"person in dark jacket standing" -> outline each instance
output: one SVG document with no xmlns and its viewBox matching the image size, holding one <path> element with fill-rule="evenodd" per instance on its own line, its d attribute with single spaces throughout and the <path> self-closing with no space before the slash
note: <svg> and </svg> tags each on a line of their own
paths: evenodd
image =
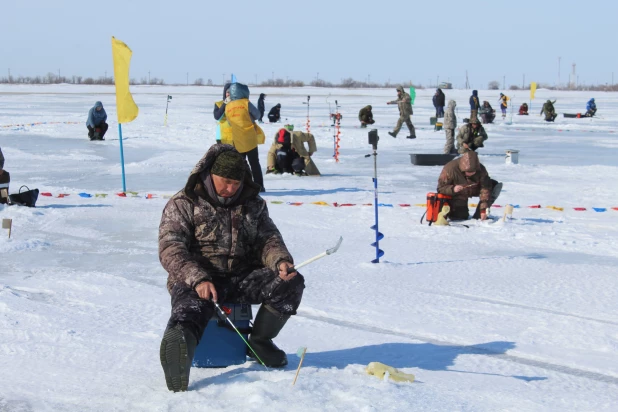
<svg viewBox="0 0 618 412">
<path fill-rule="evenodd" d="M 91 140 L 104 140 L 104 136 L 108 128 L 108 124 L 106 123 L 107 115 L 101 101 L 97 101 L 93 107 L 89 110 L 87 122 L 88 135 Z"/>
<path fill-rule="evenodd" d="M 435 93 L 432 100 L 433 100 L 433 104 L 436 110 L 436 118 L 440 118 L 444 117 L 445 95 L 442 90 L 438 88 Z"/>
<path fill-rule="evenodd" d="M 260 304 L 248 342 L 267 367 L 282 367 L 287 365 L 287 354 L 272 343 L 291 316 L 297 313 L 305 286 L 303 276 L 297 272 L 287 273 L 295 264 L 276 225 L 270 217 L 266 201 L 259 196 L 260 186 L 253 182 L 246 162 L 232 145 L 214 144 L 193 169 L 183 189 L 172 197 L 164 208 L 159 228 L 159 260 L 168 273 L 167 288 L 171 296 L 171 313 L 160 346 L 160 359 L 168 389 L 175 392 L 187 390 L 191 366 L 195 350 L 215 309 L 213 302 Z"/>
<path fill-rule="evenodd" d="M 279 121 L 281 117 L 280 113 L 281 105 L 279 103 L 270 109 L 268 116 L 269 120 L 271 123 L 275 123 Z"/>
<path fill-rule="evenodd" d="M 2 152 L 0 147 L 0 204 L 4 204 L 8 203 L 8 196 L 10 180 L 10 175 L 4 168 L 5 159 Z"/>
<path fill-rule="evenodd" d="M 258 100 L 258 109 L 260 113 L 260 116 L 258 120 L 261 123 L 263 123 L 263 117 L 265 110 L 265 105 L 264 101 L 266 96 L 264 93 L 261 93 Z"/>
<path fill-rule="evenodd" d="M 477 119 L 477 114 L 480 107 L 480 104 L 478 96 L 478 92 L 477 90 L 473 90 L 472 94 L 469 100 L 470 106 L 471 111 L 470 120 L 475 119 Z"/>
</svg>

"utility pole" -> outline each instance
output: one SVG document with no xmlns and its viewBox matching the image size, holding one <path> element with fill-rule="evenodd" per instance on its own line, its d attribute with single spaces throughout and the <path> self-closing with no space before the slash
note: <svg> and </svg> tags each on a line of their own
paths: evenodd
<svg viewBox="0 0 618 412">
<path fill-rule="evenodd" d="M 189 72 L 187 72 L 186 77 L 187 81 L 186 79 L 187 85 L 188 87 L 189 83 Z"/>
<path fill-rule="evenodd" d="M 8 70 L 8 82 L 11 83 L 12 83 L 10 71 L 10 67 Z M 613 77 L 613 72 L 612 74 L 612 79 Z M 612 82 L 613 84 L 613 81 Z"/>
<path fill-rule="evenodd" d="M 150 84 L 151 83 L 150 78 L 150 70 L 148 73 L 148 84 Z"/>
<path fill-rule="evenodd" d="M 559 90 L 560 86 L 560 77 L 561 61 L 561 57 L 558 57 L 558 83 L 557 87 Z"/>
<path fill-rule="evenodd" d="M 440 87 L 439 86 L 439 75 L 437 75 L 436 88 Z"/>
<path fill-rule="evenodd" d="M 274 72 L 273 70 L 272 75 L 272 77 L 273 83 L 275 78 Z"/>
<path fill-rule="evenodd" d="M 614 72 L 612 72 L 612 87 L 614 84 Z M 9 72 L 9 77 L 10 75 L 10 70 Z"/>
<path fill-rule="evenodd" d="M 370 85 L 371 80 L 370 82 L 370 73 L 368 76 L 368 82 Z"/>
<path fill-rule="evenodd" d="M 255 85 L 259 84 L 258 83 L 257 78 L 257 74 L 255 74 Z"/>
<path fill-rule="evenodd" d="M 525 74 L 523 74 L 522 87 L 522 89 L 525 89 Z"/>
<path fill-rule="evenodd" d="M 503 90 L 506 90 L 505 83 L 505 76 L 503 76 Z"/>
<path fill-rule="evenodd" d="M 466 80 L 465 87 L 466 89 L 470 89 L 470 85 L 468 77 L 468 72 L 466 69 Z"/>
</svg>

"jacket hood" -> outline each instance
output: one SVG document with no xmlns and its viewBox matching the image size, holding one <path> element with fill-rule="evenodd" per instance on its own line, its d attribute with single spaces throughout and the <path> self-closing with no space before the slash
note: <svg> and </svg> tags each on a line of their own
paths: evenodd
<svg viewBox="0 0 618 412">
<path fill-rule="evenodd" d="M 225 84 L 223 91 L 223 100 L 227 99 L 226 98 L 226 92 L 227 92 L 231 85 L 231 83 L 226 83 L 228 84 Z"/>
<path fill-rule="evenodd" d="M 263 93 L 261 93 L 259 97 L 261 99 L 263 99 L 267 96 Z"/>
<path fill-rule="evenodd" d="M 96 101 L 94 105 L 95 109 L 99 107 L 103 108 L 103 105 L 101 101 Z"/>
<path fill-rule="evenodd" d="M 462 172 L 472 172 L 480 169 L 480 162 L 476 153 L 472 151 L 468 151 L 463 154 L 459 161 L 459 167 Z"/>
<path fill-rule="evenodd" d="M 473 90 L 472 93 L 473 96 L 478 97 L 478 92 L 477 90 Z"/>
<path fill-rule="evenodd" d="M 195 201 L 197 199 L 196 188 L 197 184 L 202 185 L 200 174 L 204 172 L 210 173 L 210 171 L 215 160 L 221 153 L 228 151 L 236 151 L 233 145 L 225 144 L 214 144 L 198 162 L 191 172 L 183 191 L 185 195 Z M 259 194 L 260 186 L 253 182 L 251 172 L 247 163 L 244 162 L 245 171 L 243 192 L 247 192 L 247 194 L 243 194 L 241 198 L 251 197 L 250 196 Z"/>
<path fill-rule="evenodd" d="M 551 100 L 547 100 L 546 103 L 551 104 Z"/>
<path fill-rule="evenodd" d="M 279 103 L 274 107 L 281 108 L 281 104 Z"/>
<path fill-rule="evenodd" d="M 399 91 L 403 92 L 404 91 L 403 86 L 397 86 L 396 90 Z"/>
<path fill-rule="evenodd" d="M 456 106 L 456 102 L 453 100 L 449 100 L 447 109 L 455 109 Z"/>
<path fill-rule="evenodd" d="M 230 95 L 230 99 L 233 101 L 243 99 L 249 99 L 250 95 L 249 87 L 241 83 L 235 82 L 230 85 L 229 89 Z"/>
<path fill-rule="evenodd" d="M 592 98 L 588 101 L 590 102 L 594 102 L 595 100 L 596 99 Z"/>
<path fill-rule="evenodd" d="M 364 108 L 367 109 L 370 111 L 372 110 L 372 106 L 370 105 L 368 105 Z"/>
</svg>

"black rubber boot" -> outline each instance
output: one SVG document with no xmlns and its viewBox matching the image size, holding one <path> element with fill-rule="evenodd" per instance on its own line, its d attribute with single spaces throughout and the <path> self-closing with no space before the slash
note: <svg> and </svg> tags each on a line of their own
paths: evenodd
<svg viewBox="0 0 618 412">
<path fill-rule="evenodd" d="M 197 344 L 197 340 L 193 334 L 181 325 L 177 323 L 173 328 L 168 327 L 165 332 L 160 347 L 160 359 L 164 372 L 167 386 L 170 391 L 178 392 L 187 390 L 191 365 Z"/>
<path fill-rule="evenodd" d="M 389 135 L 395 138 L 396 138 L 396 134 L 395 134 L 392 132 L 388 132 Z"/>
<path fill-rule="evenodd" d="M 288 363 L 286 354 L 274 344 L 272 340 L 278 335 L 290 316 L 282 315 L 274 313 L 274 310 L 267 308 L 262 304 L 257 314 L 253 326 L 252 332 L 248 339 L 249 343 L 266 366 L 275 368 L 284 367 Z M 247 347 L 247 353 L 249 357 L 257 361 L 254 354 Z"/>
</svg>

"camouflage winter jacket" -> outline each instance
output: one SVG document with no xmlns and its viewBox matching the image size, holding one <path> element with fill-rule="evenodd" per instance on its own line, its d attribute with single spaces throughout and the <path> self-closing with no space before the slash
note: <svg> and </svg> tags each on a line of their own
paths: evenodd
<svg viewBox="0 0 618 412">
<path fill-rule="evenodd" d="M 457 125 L 457 121 L 455 113 L 456 103 L 454 100 L 450 100 L 448 104 L 448 106 L 445 112 L 444 117 L 443 123 L 444 129 L 455 129 Z"/>
<path fill-rule="evenodd" d="M 482 125 L 478 125 L 476 130 L 473 130 L 471 124 L 466 124 L 459 129 L 457 136 L 457 140 L 459 153 L 463 153 L 467 150 L 463 146 L 464 143 L 468 144 L 470 150 L 475 151 L 480 147 L 484 147 L 483 142 L 488 139 L 488 137 Z"/>
<path fill-rule="evenodd" d="M 371 123 L 373 120 L 372 106 L 370 105 L 363 107 L 359 112 L 359 120 L 367 123 Z"/>
<path fill-rule="evenodd" d="M 391 101 L 390 104 L 397 104 L 399 109 L 400 115 L 402 117 L 408 117 L 413 114 L 411 103 L 411 96 L 406 92 L 401 89 L 401 97 L 396 100 Z"/>
<path fill-rule="evenodd" d="M 547 100 L 543 105 L 542 109 L 540 114 L 545 114 L 546 117 L 550 117 L 555 114 L 555 109 L 553 105 L 556 101 Z"/>
<path fill-rule="evenodd" d="M 224 144 L 217 144 L 212 146 L 191 172 L 185 188 L 173 196 L 165 206 L 159 228 L 159 256 L 161 264 L 168 273 L 167 287 L 170 291 L 175 282 L 182 282 L 193 288 L 203 281 L 214 281 L 261 267 L 269 268 L 276 272 L 278 265 L 281 261 L 293 262 L 279 231 L 269 215 L 266 203 L 259 195 L 259 186 L 252 181 L 248 166 L 246 166 L 245 177 L 239 198 L 229 206 L 224 206 L 209 196 L 200 175 L 208 174 L 216 157 L 224 151 L 235 150 L 233 146 Z"/>
<path fill-rule="evenodd" d="M 486 169 L 480 162 L 476 153 L 468 152 L 461 157 L 451 161 L 445 165 L 440 175 L 437 189 L 439 193 L 452 196 L 451 204 L 451 208 L 463 207 L 467 207 L 468 198 L 479 196 L 479 201 L 481 210 L 487 209 L 492 187 L 491 180 Z M 458 185 L 464 186 L 463 190 L 457 193 L 454 192 L 454 187 Z M 467 177 L 464 172 L 476 171 L 473 176 Z"/>
</svg>

